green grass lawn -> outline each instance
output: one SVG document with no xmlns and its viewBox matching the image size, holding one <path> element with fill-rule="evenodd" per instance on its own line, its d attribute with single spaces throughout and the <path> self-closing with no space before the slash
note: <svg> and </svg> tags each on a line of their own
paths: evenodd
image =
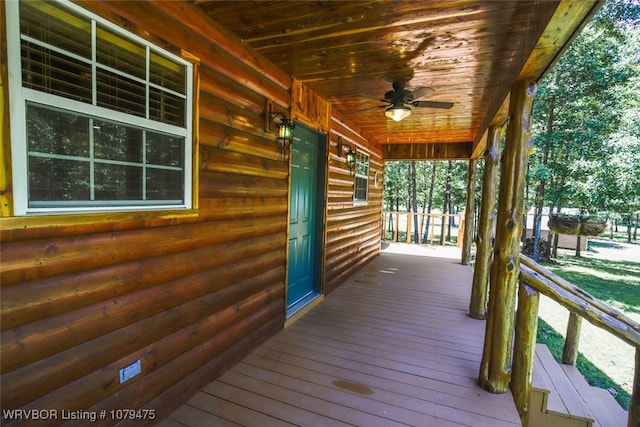
<svg viewBox="0 0 640 427">
<path fill-rule="evenodd" d="M 546 267 L 561 277 L 580 287 L 602 301 L 625 313 L 640 313 L 640 262 L 595 258 L 588 256 L 577 258 L 570 252 L 561 252 L 555 262 L 545 264 Z M 607 246 L 609 250 L 618 244 L 599 241 L 590 241 L 588 251 L 597 252 Z"/>
<path fill-rule="evenodd" d="M 544 265 L 559 276 L 580 287 L 602 301 L 626 314 L 640 313 L 640 259 L 627 257 L 628 246 L 621 245 L 615 241 L 598 240 L 589 242 L 589 247 L 582 257 L 576 258 L 573 251 L 561 251 L 557 259 Z M 580 353 L 576 366 L 592 385 L 607 389 L 614 389 L 617 393 L 616 398 L 621 405 L 628 409 L 630 398 L 629 394 Z M 565 338 L 540 318 L 537 337 L 539 342 L 547 345 L 556 359 L 560 361 Z"/>
</svg>

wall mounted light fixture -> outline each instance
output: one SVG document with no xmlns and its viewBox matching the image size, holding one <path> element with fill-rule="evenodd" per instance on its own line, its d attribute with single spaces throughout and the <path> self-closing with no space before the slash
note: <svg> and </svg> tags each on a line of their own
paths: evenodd
<svg viewBox="0 0 640 427">
<path fill-rule="evenodd" d="M 296 125 L 286 118 L 282 118 L 278 124 L 278 130 L 276 139 L 276 143 L 280 151 L 280 160 L 284 160 L 286 156 L 286 153 L 293 141 L 293 130 Z"/>
<path fill-rule="evenodd" d="M 356 164 L 356 152 L 350 147 L 347 153 L 346 161 L 350 174 L 351 177 L 355 174 Z"/>
<path fill-rule="evenodd" d="M 293 141 L 293 131 L 295 124 L 282 113 L 277 113 L 273 112 L 273 105 L 271 101 L 267 100 L 265 104 L 264 116 L 265 116 L 265 132 L 271 132 L 271 122 L 275 123 L 277 127 L 276 137 L 275 141 L 280 153 L 280 160 L 283 161 L 287 158 L 286 154 L 290 147 Z"/>
</svg>

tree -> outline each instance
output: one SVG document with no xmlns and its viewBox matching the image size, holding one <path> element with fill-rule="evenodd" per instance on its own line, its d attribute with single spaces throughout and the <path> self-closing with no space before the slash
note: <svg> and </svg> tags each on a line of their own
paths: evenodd
<svg viewBox="0 0 640 427">
<path fill-rule="evenodd" d="M 436 175 L 438 162 L 433 161 L 431 164 L 431 169 L 429 183 L 429 187 L 427 199 L 427 208 L 426 225 L 424 231 L 424 241 L 426 242 L 428 238 L 428 232 L 430 225 L 431 217 L 430 215 L 432 211 L 433 203 L 434 188 L 436 180 Z"/>
<path fill-rule="evenodd" d="M 450 209 L 451 201 L 451 190 L 452 168 L 452 162 L 448 160 L 447 164 L 447 168 L 445 176 L 444 192 L 442 214 L 443 214 L 441 227 L 440 244 L 443 245 L 445 244 L 445 234 L 447 234 L 445 231 L 446 224 L 445 219 L 445 214 L 449 213 Z M 450 227 L 449 232 L 446 237 L 447 241 L 450 239 Z"/>
<path fill-rule="evenodd" d="M 384 168 L 384 174 L 385 180 L 384 184 L 383 199 L 384 204 L 389 211 L 399 211 L 401 205 L 405 207 L 405 203 L 403 199 L 403 183 L 406 182 L 406 167 L 405 162 L 399 162 L 386 162 Z"/>
<path fill-rule="evenodd" d="M 413 160 L 410 164 L 410 174 L 409 174 L 411 193 L 411 203 L 413 215 L 413 225 L 414 243 L 419 244 L 418 216 L 416 215 L 418 211 L 417 190 L 416 164 Z"/>
<path fill-rule="evenodd" d="M 535 189 L 534 201 L 536 217 L 542 215 L 542 206 L 547 205 L 558 212 L 565 206 L 577 207 L 583 212 L 595 213 L 606 211 L 616 186 L 610 187 L 613 177 L 600 176 L 616 170 L 611 163 L 614 151 L 612 141 L 627 119 L 631 99 L 637 96 L 637 89 L 638 61 L 638 43 L 630 43 L 630 37 L 637 37 L 636 25 L 639 5 L 623 1 L 613 1 L 606 3 L 592 21 L 577 38 L 562 58 L 540 84 L 533 113 L 533 131 L 537 150 L 532 154 L 529 178 L 529 186 Z"/>
</svg>

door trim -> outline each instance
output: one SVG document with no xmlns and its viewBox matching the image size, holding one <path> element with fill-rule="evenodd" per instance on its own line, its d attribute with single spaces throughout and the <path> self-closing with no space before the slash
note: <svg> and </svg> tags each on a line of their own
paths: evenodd
<svg viewBox="0 0 640 427">
<path fill-rule="evenodd" d="M 292 313 L 286 318 L 284 326 L 285 329 L 290 326 L 321 302 L 324 300 L 324 295 L 318 294 L 304 306 L 299 308 L 298 310 Z"/>
</svg>

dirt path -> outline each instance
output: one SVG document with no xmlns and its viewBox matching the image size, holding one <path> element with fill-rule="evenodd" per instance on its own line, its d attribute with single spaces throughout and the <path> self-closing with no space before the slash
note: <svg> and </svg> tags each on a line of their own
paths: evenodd
<svg viewBox="0 0 640 427">
<path fill-rule="evenodd" d="M 582 325 L 579 350 L 584 356 L 623 388 L 631 394 L 633 382 L 635 349 L 630 345 L 588 322 L 584 321 Z M 583 251 L 582 256 L 608 260 L 631 261 L 640 263 L 640 245 L 632 245 L 604 240 L 599 240 L 600 243 L 595 251 Z M 565 337 L 568 317 L 568 311 L 553 301 L 543 296 L 540 301 L 540 316 L 557 331 Z M 640 322 L 640 315 L 633 313 L 625 313 L 631 318 Z"/>
</svg>

